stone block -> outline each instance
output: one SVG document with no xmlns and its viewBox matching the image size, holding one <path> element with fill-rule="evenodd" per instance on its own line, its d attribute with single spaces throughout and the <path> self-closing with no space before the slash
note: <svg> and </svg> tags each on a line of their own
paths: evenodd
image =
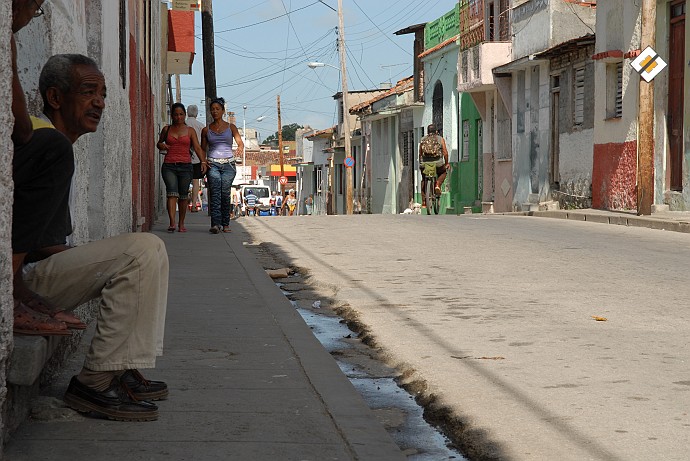
<svg viewBox="0 0 690 461">
<path fill-rule="evenodd" d="M 14 347 L 11 355 L 7 379 L 9 383 L 21 386 L 31 386 L 38 378 L 49 356 L 47 339 L 41 336 L 14 336 Z"/>
<path fill-rule="evenodd" d="M 586 221 L 587 215 L 583 213 L 572 212 L 568 212 L 567 215 L 567 219 L 581 221 Z"/>
<path fill-rule="evenodd" d="M 586 214 L 584 219 L 588 222 L 600 223 L 609 224 L 609 216 L 600 214 Z"/>
<path fill-rule="evenodd" d="M 568 213 L 564 211 L 553 210 L 555 211 L 542 211 L 536 212 L 535 211 L 534 216 L 549 218 L 563 219 L 567 219 L 568 215 Z"/>
<path fill-rule="evenodd" d="M 627 226 L 628 224 L 628 216 L 615 215 L 611 215 L 608 219 L 610 224 L 622 225 Z"/>
</svg>

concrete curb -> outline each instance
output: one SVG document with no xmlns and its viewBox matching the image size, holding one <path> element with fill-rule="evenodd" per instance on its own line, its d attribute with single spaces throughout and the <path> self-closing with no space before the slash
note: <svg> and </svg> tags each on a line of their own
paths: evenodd
<svg viewBox="0 0 690 461">
<path fill-rule="evenodd" d="M 686 233 L 690 233 L 690 221 L 685 216 L 676 218 L 672 217 L 636 216 L 618 212 L 611 212 L 596 210 L 555 210 L 551 211 L 538 211 L 495 213 L 502 215 L 529 216 L 558 219 L 564 219 L 598 223 L 620 225 L 632 227 L 644 227 L 652 229 Z"/>
</svg>

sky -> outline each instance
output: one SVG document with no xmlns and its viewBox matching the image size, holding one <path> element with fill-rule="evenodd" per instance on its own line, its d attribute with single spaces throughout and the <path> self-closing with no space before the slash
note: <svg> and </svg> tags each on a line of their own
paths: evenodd
<svg viewBox="0 0 690 461">
<path fill-rule="evenodd" d="M 332 96 L 341 90 L 339 57 L 337 48 L 338 0 L 249 0 L 241 2 L 230 0 L 213 0 L 217 94 L 226 99 L 226 110 L 235 112 L 238 127 L 256 128 L 262 140 L 278 130 L 276 95 L 280 95 L 282 125 L 296 124 L 320 130 L 335 125 L 337 118 L 336 105 Z M 394 32 L 415 24 L 433 21 L 452 9 L 458 0 L 342 0 L 347 60 L 347 85 L 349 91 L 378 88 L 383 82 L 394 82 L 412 75 L 413 34 L 397 36 Z M 196 44 L 192 75 L 181 75 L 182 103 L 199 105 L 201 121 L 205 118 L 201 14 L 195 12 Z M 323 62 L 327 66 L 314 69 L 307 67 L 309 61 Z"/>
</svg>

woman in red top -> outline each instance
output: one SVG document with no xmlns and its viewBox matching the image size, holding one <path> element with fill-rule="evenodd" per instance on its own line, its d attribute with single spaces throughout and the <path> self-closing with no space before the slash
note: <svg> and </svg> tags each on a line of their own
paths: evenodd
<svg viewBox="0 0 690 461">
<path fill-rule="evenodd" d="M 194 149 L 201 161 L 202 169 L 202 174 L 206 172 L 205 154 L 200 145 L 195 130 L 185 124 L 186 112 L 184 105 L 176 102 L 172 107 L 172 125 L 164 127 L 161 132 L 157 147 L 160 151 L 167 151 L 161 170 L 162 177 L 166 187 L 167 205 L 167 210 L 170 222 L 167 232 L 174 232 L 176 228 L 175 221 L 175 214 L 176 206 L 179 210 L 179 232 L 187 232 L 184 223 L 189 197 L 189 188 L 192 180 L 193 170 L 191 159 L 190 148 Z"/>
</svg>

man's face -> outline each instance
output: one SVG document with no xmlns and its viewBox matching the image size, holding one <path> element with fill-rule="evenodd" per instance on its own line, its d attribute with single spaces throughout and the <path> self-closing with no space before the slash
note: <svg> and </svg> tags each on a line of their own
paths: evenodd
<svg viewBox="0 0 690 461">
<path fill-rule="evenodd" d="M 73 68 L 72 88 L 69 93 L 65 95 L 59 111 L 63 120 L 66 130 L 77 138 L 86 133 L 95 132 L 101 119 L 103 110 L 105 108 L 106 88 L 104 76 L 98 68 L 88 65 L 78 65 Z"/>
</svg>

